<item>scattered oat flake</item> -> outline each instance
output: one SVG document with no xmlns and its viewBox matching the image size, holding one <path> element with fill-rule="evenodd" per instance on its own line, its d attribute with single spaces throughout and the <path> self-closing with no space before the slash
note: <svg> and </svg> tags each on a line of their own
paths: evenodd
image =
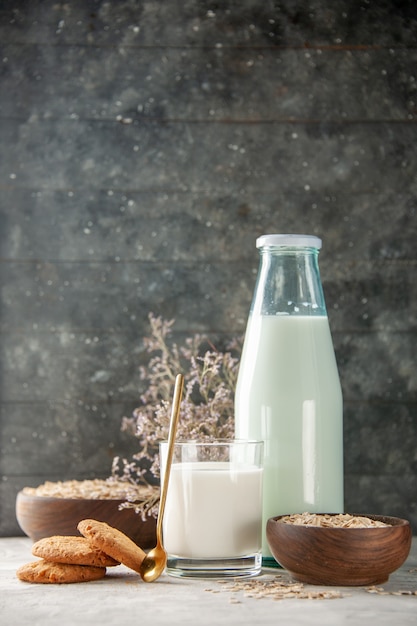
<svg viewBox="0 0 417 626">
<path fill-rule="evenodd" d="M 294 514 L 285 516 L 278 520 L 280 523 L 284 523 L 298 525 L 329 527 L 354 528 L 383 527 L 391 526 L 379 520 L 375 520 L 370 517 L 362 516 L 356 516 L 349 514 L 318 514 L 305 512 L 301 514 Z"/>
<path fill-rule="evenodd" d="M 380 595 L 385 595 L 406 596 L 417 596 L 417 590 L 398 590 L 388 591 L 381 587 L 371 586 L 364 589 L 366 592 L 375 594 Z"/>
<path fill-rule="evenodd" d="M 402 596 L 406 595 L 417 596 L 417 590 L 396 590 L 398 591 L 393 591 L 392 590 L 391 595 L 397 595 Z"/>
<path fill-rule="evenodd" d="M 222 590 L 234 593 L 241 592 L 247 597 L 256 599 L 269 598 L 274 600 L 293 599 L 334 599 L 343 597 L 343 595 L 337 590 L 307 589 L 302 583 L 285 581 L 280 575 L 269 578 L 256 578 L 244 581 L 235 581 L 226 583 L 222 586 Z M 218 591 L 211 589 L 205 589 L 216 594 Z"/>
<path fill-rule="evenodd" d="M 389 595 L 389 592 L 385 591 L 382 587 L 371 586 L 364 589 L 369 593 L 381 595 Z"/>
</svg>

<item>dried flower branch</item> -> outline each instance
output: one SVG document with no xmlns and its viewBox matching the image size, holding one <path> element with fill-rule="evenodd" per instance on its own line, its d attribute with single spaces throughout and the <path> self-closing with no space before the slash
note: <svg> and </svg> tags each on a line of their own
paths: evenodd
<svg viewBox="0 0 417 626">
<path fill-rule="evenodd" d="M 177 373 L 183 373 L 185 382 L 177 438 L 182 440 L 191 439 L 202 442 L 218 439 L 232 439 L 234 435 L 234 396 L 241 343 L 235 339 L 228 347 L 226 352 L 219 351 L 209 342 L 206 336 L 198 334 L 185 340 L 185 346 L 178 346 L 170 337 L 174 320 L 167 321 L 150 313 L 149 317 L 151 336 L 144 339 L 145 350 L 151 355 L 148 365 L 140 367 L 140 378 L 149 384 L 140 398 L 141 403 L 130 418 L 123 417 L 121 429 L 135 436 L 139 440 L 140 450 L 128 461 L 116 456 L 113 462 L 112 477 L 131 483 L 148 485 L 147 477 L 155 482 L 159 481 L 159 442 L 167 439 L 173 387 Z M 158 503 L 146 501 L 138 507 L 139 512 L 155 513 Z M 126 502 L 126 506 L 135 505 Z"/>
</svg>

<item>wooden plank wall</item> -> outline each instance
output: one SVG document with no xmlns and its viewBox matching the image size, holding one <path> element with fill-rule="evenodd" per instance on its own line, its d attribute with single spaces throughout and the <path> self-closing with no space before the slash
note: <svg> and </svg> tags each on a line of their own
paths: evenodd
<svg viewBox="0 0 417 626">
<path fill-rule="evenodd" d="M 19 533 L 13 510 L 17 490 L 49 480 L 108 476 L 113 455 L 133 451 L 137 444 L 120 431 L 121 419 L 139 405 L 139 365 L 146 361 L 142 340 L 148 332 L 148 312 L 176 319 L 175 339 L 203 331 L 218 343 L 244 333 L 258 262 L 254 239 L 265 232 L 307 232 L 323 237 L 320 265 L 345 399 L 346 510 L 396 514 L 410 518 L 417 530 L 416 302 L 417 10 L 414 1 L 328 0 L 227 0 L 223 2 L 158 0 L 3 0 L 0 5 L 1 90 L 0 105 L 1 384 L 0 535 Z"/>
</svg>

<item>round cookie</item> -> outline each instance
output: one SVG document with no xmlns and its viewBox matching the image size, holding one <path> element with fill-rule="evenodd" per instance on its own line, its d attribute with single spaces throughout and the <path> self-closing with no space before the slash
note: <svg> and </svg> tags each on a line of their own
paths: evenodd
<svg viewBox="0 0 417 626">
<path fill-rule="evenodd" d="M 38 540 L 32 547 L 32 554 L 45 560 L 51 562 L 73 564 L 100 567 L 109 567 L 119 565 L 119 562 L 114 559 L 104 552 L 98 549 L 93 547 L 85 537 L 71 536 L 53 536 Z"/>
<path fill-rule="evenodd" d="M 20 567 L 17 571 L 17 577 L 23 581 L 33 583 L 54 583 L 58 584 L 86 582 L 100 579 L 104 577 L 106 573 L 106 569 L 102 567 L 98 567 L 57 563 L 50 562 L 43 560 L 28 563 Z"/>
<path fill-rule="evenodd" d="M 141 564 L 146 555 L 144 551 L 122 532 L 106 523 L 91 519 L 87 519 L 79 522 L 78 529 L 83 536 L 88 539 L 92 546 L 103 551 L 114 559 L 122 563 L 131 569 L 139 573 Z"/>
</svg>

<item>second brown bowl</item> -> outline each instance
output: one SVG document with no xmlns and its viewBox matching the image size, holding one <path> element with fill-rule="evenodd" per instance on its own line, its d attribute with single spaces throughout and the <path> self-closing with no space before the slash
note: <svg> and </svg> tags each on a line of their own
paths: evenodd
<svg viewBox="0 0 417 626">
<path fill-rule="evenodd" d="M 382 527 L 350 528 L 297 525 L 278 521 L 284 516 L 270 518 L 267 523 L 267 538 L 272 553 L 277 562 L 291 573 L 295 579 L 305 583 L 327 585 L 356 586 L 380 584 L 386 582 L 390 574 L 400 567 L 406 559 L 411 548 L 412 531 L 408 521 L 400 518 L 375 515 L 363 515 L 374 520 L 379 520 L 390 525 Z"/>
</svg>

